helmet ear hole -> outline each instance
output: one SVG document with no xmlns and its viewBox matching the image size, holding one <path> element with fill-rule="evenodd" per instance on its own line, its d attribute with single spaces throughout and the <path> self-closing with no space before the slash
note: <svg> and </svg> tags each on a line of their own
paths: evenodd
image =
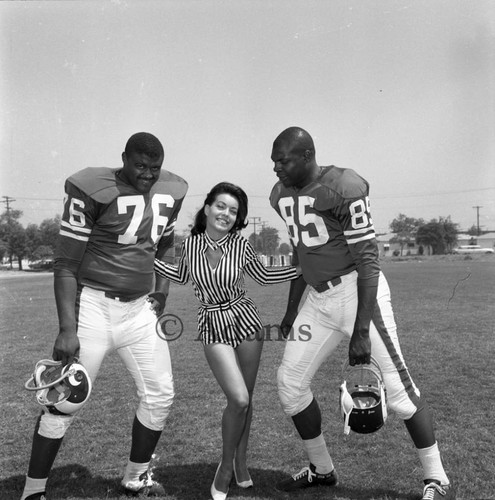
<svg viewBox="0 0 495 500">
<path fill-rule="evenodd" d="M 387 417 L 387 411 L 386 392 L 381 371 L 377 362 L 372 356 L 370 365 L 360 365 L 350 366 L 347 359 L 344 363 L 342 372 L 344 380 L 341 386 L 340 395 L 341 414 L 344 418 L 344 433 L 348 434 L 350 430 L 363 434 L 375 432 L 383 426 Z M 346 386 L 351 389 L 347 392 Z"/>
</svg>

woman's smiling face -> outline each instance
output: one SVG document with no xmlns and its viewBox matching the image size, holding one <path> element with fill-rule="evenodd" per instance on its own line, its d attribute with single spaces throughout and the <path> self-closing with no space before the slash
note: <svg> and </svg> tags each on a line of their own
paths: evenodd
<svg viewBox="0 0 495 500">
<path fill-rule="evenodd" d="M 216 198 L 212 205 L 206 205 L 204 209 L 206 217 L 206 229 L 210 237 L 214 239 L 219 239 L 227 234 L 232 228 L 236 222 L 239 206 L 238 200 L 232 195 L 225 193 L 221 193 Z"/>
</svg>

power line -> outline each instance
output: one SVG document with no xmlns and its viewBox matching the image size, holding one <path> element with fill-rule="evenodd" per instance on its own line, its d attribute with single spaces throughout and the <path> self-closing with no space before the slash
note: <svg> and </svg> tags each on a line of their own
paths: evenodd
<svg viewBox="0 0 495 500">
<path fill-rule="evenodd" d="M 494 190 L 495 187 L 486 187 L 488 188 L 469 189 L 465 190 L 449 191 L 436 191 L 427 193 L 417 194 L 402 194 L 394 196 L 388 196 L 390 195 L 382 196 L 373 196 L 373 199 L 383 199 L 406 198 L 413 198 L 433 196 L 445 195 L 465 193 L 481 191 Z"/>
<path fill-rule="evenodd" d="M 469 189 L 448 191 L 437 191 L 429 192 L 414 194 L 415 193 L 409 194 L 386 195 L 382 196 L 372 196 L 372 199 L 382 199 L 405 198 L 412 198 L 434 196 L 444 195 L 465 193 L 482 191 L 495 190 L 495 186 L 491 187 Z M 250 194 L 248 198 L 263 198 L 268 199 L 268 196 L 262 195 L 254 195 Z"/>
<path fill-rule="evenodd" d="M 22 197 L 18 197 L 18 200 L 22 200 L 39 201 L 55 201 L 59 202 L 62 198 L 54 198 L 56 199 L 50 198 L 40 198 Z"/>
</svg>

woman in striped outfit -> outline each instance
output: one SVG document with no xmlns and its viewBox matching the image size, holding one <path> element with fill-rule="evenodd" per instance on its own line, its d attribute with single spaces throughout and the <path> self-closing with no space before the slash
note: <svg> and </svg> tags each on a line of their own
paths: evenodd
<svg viewBox="0 0 495 500">
<path fill-rule="evenodd" d="M 178 266 L 155 260 L 155 269 L 157 273 L 177 283 L 184 284 L 190 280 L 200 304 L 198 315 L 198 327 L 202 340 L 207 361 L 227 400 L 222 420 L 223 454 L 211 487 L 211 495 L 214 500 L 225 500 L 233 473 L 239 487 L 250 488 L 253 484 L 247 468 L 246 455 L 252 415 L 252 396 L 258 369 L 263 343 L 261 336 L 256 334 L 263 328 L 255 303 L 246 294 L 244 283 L 244 272 L 262 285 L 284 282 L 296 278 L 301 272 L 293 266 L 267 269 L 263 266 L 250 243 L 238 233 L 246 227 L 248 201 L 245 192 L 237 186 L 225 182 L 215 185 L 206 198 L 203 206 L 196 215 L 191 235 L 183 242 Z"/>
</svg>

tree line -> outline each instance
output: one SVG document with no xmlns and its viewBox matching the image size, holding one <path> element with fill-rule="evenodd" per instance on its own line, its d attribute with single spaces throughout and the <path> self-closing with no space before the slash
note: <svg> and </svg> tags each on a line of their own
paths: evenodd
<svg viewBox="0 0 495 500">
<path fill-rule="evenodd" d="M 18 263 L 18 268 L 22 271 L 24 259 L 35 264 L 30 267 L 45 268 L 51 268 L 58 233 L 61 219 L 60 215 L 45 220 L 39 225 L 33 223 L 24 228 L 19 220 L 22 216 L 22 210 L 9 210 L 0 215 L 0 258 L 3 263 L 6 259 L 12 269 L 14 260 Z M 277 230 L 271 227 L 265 226 L 257 233 L 253 233 L 249 236 L 249 240 L 257 252 L 266 255 L 282 254 L 287 255 L 291 252 L 290 246 L 286 243 L 279 244 L 280 240 Z M 186 231 L 182 233 L 176 233 L 176 255 L 180 254 L 180 245 L 190 231 Z"/>
<path fill-rule="evenodd" d="M 19 220 L 22 216 L 22 210 L 9 210 L 0 215 L 0 258 L 3 263 L 7 259 L 11 269 L 15 259 L 18 263 L 18 268 L 22 270 L 22 261 L 26 259 L 31 262 L 36 262 L 36 266 L 50 268 L 55 249 L 56 240 L 59 230 L 61 217 L 57 215 L 53 218 L 46 219 L 39 225 L 31 223 L 24 228 Z M 459 225 L 453 222 L 450 217 L 441 217 L 427 221 L 410 217 L 400 213 L 389 225 L 391 231 L 394 235 L 389 242 L 399 244 L 401 256 L 404 248 L 413 242 L 428 249 L 428 253 L 435 255 L 450 253 L 456 245 Z M 259 254 L 272 255 L 278 254 L 287 255 L 291 254 L 291 246 L 284 242 L 280 244 L 280 239 L 277 229 L 265 225 L 259 232 L 250 234 L 248 239 Z M 177 255 L 183 239 L 188 236 L 188 232 L 177 234 L 176 241 Z M 479 232 L 474 225 L 467 233 L 476 236 Z"/>
<path fill-rule="evenodd" d="M 390 231 L 395 234 L 390 240 L 391 243 L 396 243 L 400 245 L 400 255 L 402 255 L 403 249 L 412 243 L 429 248 L 431 254 L 436 255 L 450 253 L 457 244 L 458 224 L 451 221 L 450 217 L 442 217 L 425 222 L 423 219 L 416 219 L 400 213 L 390 224 Z"/>
<path fill-rule="evenodd" d="M 41 268 L 46 263 L 47 268 L 51 267 L 51 260 L 53 256 L 61 219 L 59 215 L 54 218 L 46 219 L 39 225 L 31 223 L 24 228 L 19 220 L 22 216 L 22 211 L 18 210 L 9 210 L 0 215 L 0 258 L 2 262 L 7 258 L 11 268 L 14 260 L 18 262 L 19 270 L 23 269 L 22 261 L 25 259 L 38 262 Z"/>
</svg>

